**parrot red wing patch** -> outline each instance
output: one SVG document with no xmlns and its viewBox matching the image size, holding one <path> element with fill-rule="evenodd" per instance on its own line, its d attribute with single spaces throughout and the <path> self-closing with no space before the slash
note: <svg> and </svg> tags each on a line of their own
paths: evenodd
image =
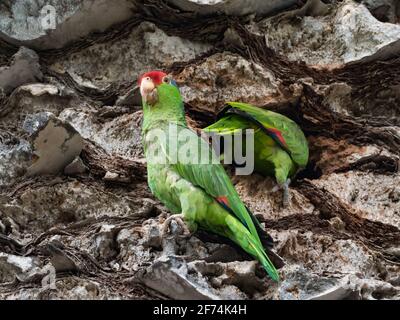
<svg viewBox="0 0 400 320">
<path fill-rule="evenodd" d="M 225 196 L 218 196 L 220 197 L 216 197 L 215 200 L 227 211 L 232 215 L 235 216 L 235 214 L 231 208 L 230 209 L 228 198 Z"/>
<path fill-rule="evenodd" d="M 219 202 L 221 204 L 225 205 L 226 207 L 230 207 L 229 206 L 228 198 L 225 196 L 220 196 L 216 198 L 217 202 Z"/>
</svg>

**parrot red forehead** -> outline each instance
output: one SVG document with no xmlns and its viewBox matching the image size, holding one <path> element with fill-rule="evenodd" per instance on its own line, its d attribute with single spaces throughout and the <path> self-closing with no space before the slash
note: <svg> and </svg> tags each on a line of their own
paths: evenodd
<svg viewBox="0 0 400 320">
<path fill-rule="evenodd" d="M 154 85 L 158 85 L 162 83 L 162 80 L 167 74 L 161 71 L 151 71 L 146 73 L 145 73 L 139 77 L 138 81 L 138 85 L 140 86 L 143 78 L 150 77 L 154 84 Z"/>
</svg>

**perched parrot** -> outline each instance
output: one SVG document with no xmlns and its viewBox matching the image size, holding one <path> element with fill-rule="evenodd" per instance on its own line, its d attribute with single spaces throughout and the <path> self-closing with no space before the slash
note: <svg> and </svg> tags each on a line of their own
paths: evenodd
<svg viewBox="0 0 400 320">
<path fill-rule="evenodd" d="M 273 280 L 279 281 L 279 275 L 270 258 L 276 254 L 270 250 L 274 241 L 262 228 L 259 222 L 244 205 L 214 151 L 207 142 L 187 127 L 185 118 L 184 107 L 180 92 L 174 80 L 161 71 L 152 71 L 142 75 L 138 81 L 142 98 L 143 110 L 142 138 L 147 164 L 148 184 L 152 192 L 173 214 L 164 223 L 163 230 L 166 230 L 171 219 L 175 219 L 180 225 L 185 226 L 186 235 L 192 233 L 198 228 L 230 239 L 248 253 L 259 261 Z M 198 154 L 206 155 L 207 161 L 198 161 Z"/>
<path fill-rule="evenodd" d="M 290 119 L 280 114 L 253 106 L 249 104 L 236 102 L 228 102 L 227 105 L 218 116 L 219 121 L 203 129 L 206 134 L 214 133 L 220 135 L 231 135 L 241 130 L 250 129 L 254 129 L 254 170 L 262 174 L 275 177 L 279 186 L 283 188 L 283 206 L 286 207 L 289 202 L 289 188 L 290 178 L 307 165 L 309 153 L 308 144 L 306 138 L 298 125 Z"/>
</svg>

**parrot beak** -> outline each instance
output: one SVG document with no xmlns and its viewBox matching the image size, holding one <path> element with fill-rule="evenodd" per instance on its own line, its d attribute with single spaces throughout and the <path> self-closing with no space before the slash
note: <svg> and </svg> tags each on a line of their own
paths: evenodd
<svg viewBox="0 0 400 320">
<path fill-rule="evenodd" d="M 158 96 L 157 91 L 154 84 L 152 80 L 143 79 L 143 80 L 140 87 L 140 92 L 145 102 L 151 105 L 152 105 L 156 104 L 158 100 Z"/>
</svg>

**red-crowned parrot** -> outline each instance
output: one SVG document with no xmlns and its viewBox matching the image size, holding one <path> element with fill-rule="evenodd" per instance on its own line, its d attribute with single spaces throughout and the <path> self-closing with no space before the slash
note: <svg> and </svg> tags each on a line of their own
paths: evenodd
<svg viewBox="0 0 400 320">
<path fill-rule="evenodd" d="M 307 165 L 309 153 L 308 144 L 306 139 L 300 127 L 293 121 L 285 116 L 268 110 L 262 109 L 246 103 L 232 102 L 228 102 L 226 106 L 219 115 L 219 120 L 215 123 L 202 130 L 207 133 L 215 133 L 219 135 L 231 135 L 238 131 L 249 129 L 254 129 L 254 167 L 256 171 L 264 175 L 274 176 L 279 186 L 283 187 L 283 204 L 285 208 L 289 202 L 289 193 L 288 186 L 290 182 L 290 178 Z"/>
<path fill-rule="evenodd" d="M 175 219 L 182 225 L 182 218 L 190 232 L 194 232 L 197 228 L 229 238 L 249 254 L 259 261 L 273 280 L 278 281 L 279 276 L 267 253 L 274 254 L 268 247 L 272 245 L 272 239 L 261 227 L 258 221 L 248 210 L 241 200 L 219 160 L 208 143 L 187 127 L 182 99 L 178 88 L 173 80 L 161 71 L 154 71 L 143 74 L 138 80 L 142 97 L 143 113 L 142 135 L 147 164 L 148 184 L 153 194 L 174 214 L 164 222 L 167 228 L 171 218 Z M 202 157 L 199 162 L 199 153 Z"/>
</svg>

